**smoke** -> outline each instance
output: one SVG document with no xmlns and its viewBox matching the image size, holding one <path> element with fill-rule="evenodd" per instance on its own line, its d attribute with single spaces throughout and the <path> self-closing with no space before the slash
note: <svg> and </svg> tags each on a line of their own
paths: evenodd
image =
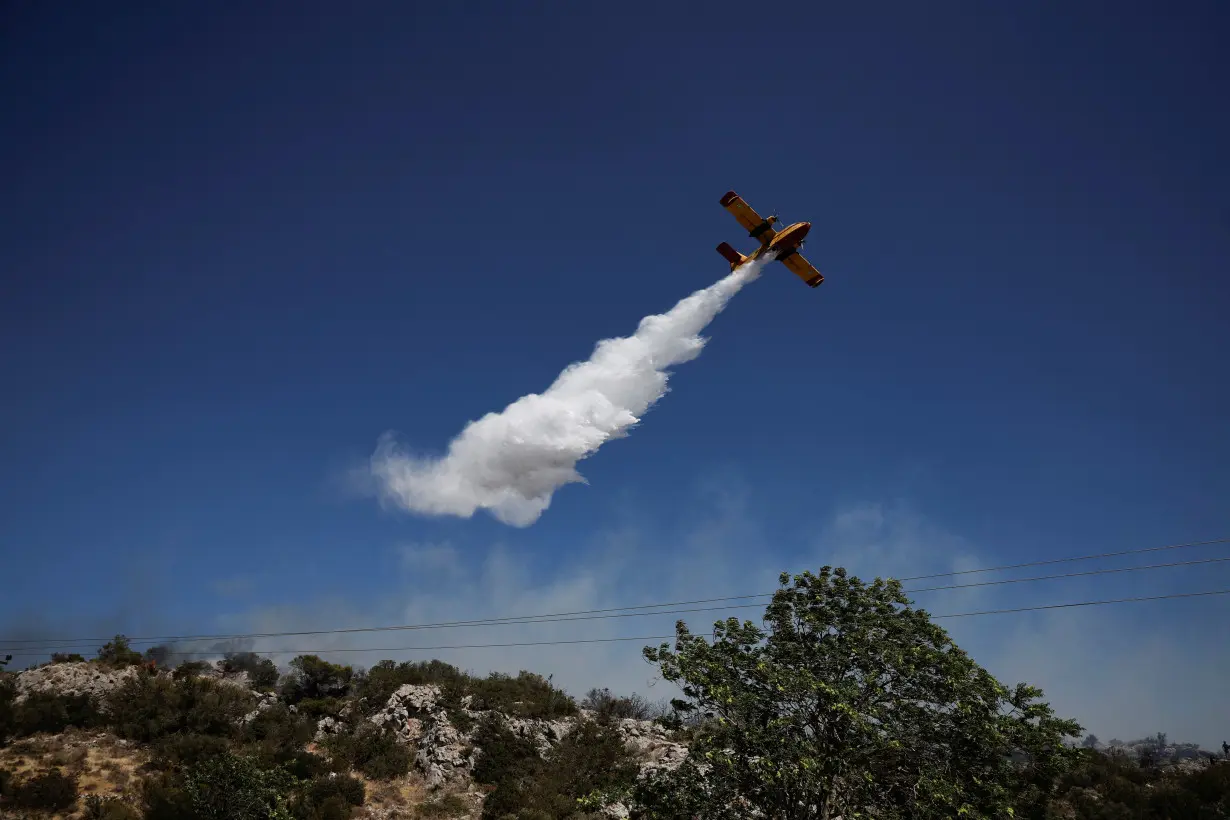
<svg viewBox="0 0 1230 820">
<path fill-rule="evenodd" d="M 625 436 L 641 416 L 667 392 L 668 368 L 698 357 L 707 340 L 698 335 L 744 285 L 757 278 L 770 257 L 748 263 L 711 286 L 690 294 L 666 313 L 644 317 L 633 335 L 599 341 L 588 361 L 570 364 L 544 393 L 525 395 L 505 408 L 468 424 L 449 446 L 443 458 L 421 458 L 401 452 L 389 434 L 382 435 L 369 465 L 382 497 L 414 513 L 469 517 L 482 508 L 507 525 L 525 527 L 535 522 L 547 508 L 555 491 L 568 483 L 586 483 L 576 469 L 577 462 L 595 452 L 604 442 Z"/>
</svg>

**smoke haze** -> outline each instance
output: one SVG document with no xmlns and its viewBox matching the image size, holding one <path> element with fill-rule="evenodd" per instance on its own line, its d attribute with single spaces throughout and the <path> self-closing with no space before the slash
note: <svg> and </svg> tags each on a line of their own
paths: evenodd
<svg viewBox="0 0 1230 820">
<path fill-rule="evenodd" d="M 535 522 L 548 507 L 554 492 L 565 484 L 585 482 L 576 469 L 577 461 L 595 452 L 604 442 L 624 436 L 667 391 L 668 368 L 697 358 L 707 341 L 698 335 L 742 287 L 759 276 L 768 257 L 747 264 L 711 286 L 691 294 L 666 313 L 644 317 L 633 335 L 599 341 L 589 360 L 569 365 L 545 392 L 527 394 L 503 409 L 468 424 L 450 444 L 444 458 L 418 458 L 401 450 L 388 432 L 381 438 L 369 465 L 382 497 L 413 513 L 469 517 L 482 508 L 507 525 L 526 527 Z"/>
</svg>

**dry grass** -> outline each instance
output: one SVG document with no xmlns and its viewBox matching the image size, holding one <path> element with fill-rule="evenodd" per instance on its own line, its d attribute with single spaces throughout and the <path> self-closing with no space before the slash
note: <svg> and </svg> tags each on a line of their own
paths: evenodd
<svg viewBox="0 0 1230 820">
<path fill-rule="evenodd" d="M 80 797 L 89 795 L 114 796 L 134 802 L 140 782 L 139 770 L 149 759 L 144 752 L 109 734 L 78 730 L 72 730 L 53 736 L 41 735 L 25 739 L 0 750 L 0 768 L 9 769 L 19 781 L 48 772 L 53 768 L 59 768 L 66 774 L 77 775 Z M 44 816 L 63 820 L 78 817 L 85 804 L 82 798 L 73 812 Z"/>
</svg>

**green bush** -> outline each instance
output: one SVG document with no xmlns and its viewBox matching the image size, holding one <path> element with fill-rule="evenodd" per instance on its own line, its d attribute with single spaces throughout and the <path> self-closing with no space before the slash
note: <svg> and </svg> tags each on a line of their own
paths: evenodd
<svg viewBox="0 0 1230 820">
<path fill-rule="evenodd" d="M 468 686 L 469 692 L 472 696 L 471 708 L 476 711 L 495 710 L 506 714 L 529 718 L 553 719 L 577 714 L 578 709 L 574 700 L 564 692 L 552 686 L 551 679 L 526 671 L 521 671 L 516 678 L 502 673 L 491 673 L 486 679 L 470 679 Z"/>
<path fill-rule="evenodd" d="M 350 817 L 354 807 L 361 806 L 365 799 L 365 787 L 363 781 L 350 775 L 335 775 L 314 778 L 303 786 L 300 792 L 300 796 L 293 809 L 294 815 L 301 820 L 330 820 Z"/>
<path fill-rule="evenodd" d="M 665 717 L 662 710 L 638 694 L 627 696 L 613 696 L 608 688 L 599 689 L 595 688 L 590 690 L 582 701 L 581 708 L 595 712 L 595 718 L 600 722 L 605 723 L 614 720 L 625 719 L 648 720 L 659 717 Z"/>
<path fill-rule="evenodd" d="M 210 668 L 208 662 L 197 660 L 189 660 L 180 663 L 172 672 L 173 679 L 179 679 L 202 676 Z"/>
<path fill-rule="evenodd" d="M 289 704 L 296 704 L 304 700 L 340 697 L 347 695 L 355 672 L 351 667 L 330 663 L 314 655 L 303 655 L 295 658 L 290 664 L 292 670 L 283 682 L 280 695 L 283 701 Z"/>
<path fill-rule="evenodd" d="M 183 777 L 179 774 L 162 773 L 146 777 L 141 785 L 142 820 L 196 820 L 190 797 L 184 788 Z"/>
<path fill-rule="evenodd" d="M 276 817 L 289 818 L 286 804 L 295 784 L 292 777 L 282 769 L 267 770 L 260 768 L 253 759 L 228 753 L 208 759 L 189 769 L 183 777 L 183 790 L 191 807 L 194 820 L 269 820 Z"/>
<path fill-rule="evenodd" d="M 338 698 L 330 697 L 328 698 L 313 698 L 301 700 L 296 704 L 299 713 L 316 720 L 326 717 L 338 718 L 346 702 Z"/>
<path fill-rule="evenodd" d="M 226 739 L 218 736 L 195 733 L 177 733 L 158 738 L 154 743 L 151 752 L 152 761 L 155 766 L 164 769 L 181 769 L 190 767 L 209 758 L 226 753 L 230 747 Z"/>
<path fill-rule="evenodd" d="M 217 665 L 219 670 L 225 674 L 232 675 L 246 672 L 250 684 L 256 691 L 271 691 L 277 684 L 279 677 L 278 669 L 271 659 L 262 657 L 253 652 L 227 653 Z"/>
<path fill-rule="evenodd" d="M 224 736 L 232 736 L 236 730 L 236 721 L 255 707 L 255 700 L 251 693 L 239 687 L 204 678 L 190 678 L 172 679 L 140 676 L 129 679 L 110 693 L 107 700 L 110 722 L 115 732 L 125 738 L 146 742 L 178 732 Z"/>
<path fill-rule="evenodd" d="M 15 684 L 10 675 L 0 672 L 0 746 L 3 746 L 6 741 L 15 731 L 15 710 L 14 701 L 17 694 Z"/>
<path fill-rule="evenodd" d="M 460 817 L 468 813 L 471 809 L 471 804 L 464 798 L 457 794 L 449 794 L 438 797 L 420 805 L 416 812 L 416 817 L 425 820 L 435 820 L 439 818 L 447 818 Z"/>
<path fill-rule="evenodd" d="M 88 695 L 64 695 L 41 691 L 31 692 L 22 702 L 13 705 L 9 732 L 18 737 L 24 737 L 41 732 L 52 734 L 57 734 L 69 728 L 92 728 L 103 724 L 103 719 L 95 703 Z"/>
<path fill-rule="evenodd" d="M 128 666 L 139 665 L 144 661 L 141 653 L 132 649 L 126 636 L 117 634 L 113 639 L 98 650 L 98 661 L 105 665 L 118 668 Z"/>
<path fill-rule="evenodd" d="M 96 795 L 90 795 L 85 798 L 85 810 L 83 814 L 84 820 L 142 820 L 141 813 L 117 797 L 103 797 Z"/>
<path fill-rule="evenodd" d="M 85 662 L 85 658 L 80 653 L 52 653 L 50 663 L 52 664 Z"/>
<path fill-rule="evenodd" d="M 317 755 L 305 751 L 303 747 L 311 740 L 314 734 L 314 723 L 305 716 L 291 712 L 284 704 L 278 704 L 260 712 L 242 728 L 239 739 L 244 745 L 245 752 L 258 760 L 265 767 L 284 765 L 298 778 L 306 779 L 328 770 L 325 761 Z"/>
<path fill-rule="evenodd" d="M 48 812 L 62 812 L 74 807 L 78 799 L 78 789 L 76 776 L 65 775 L 58 769 L 54 769 L 49 772 L 29 778 L 15 786 L 11 786 L 9 799 L 14 806 L 23 809 Z"/>
<path fill-rule="evenodd" d="M 385 780 L 401 776 L 409 771 L 411 756 L 407 748 L 400 744 L 392 732 L 369 723 L 363 723 L 352 733 L 335 735 L 325 742 L 325 746 L 333 757 L 334 761 L 355 769 L 372 779 Z"/>
<path fill-rule="evenodd" d="M 475 773 L 477 782 L 495 785 L 495 789 L 485 800 L 482 817 L 488 820 L 501 820 L 506 817 L 527 818 L 534 817 L 559 818 L 576 817 L 582 814 L 581 799 L 596 793 L 619 793 L 630 791 L 636 780 L 637 768 L 635 760 L 612 726 L 584 720 L 541 759 L 532 743 L 515 735 L 496 720 L 487 719 L 475 739 L 482 751 Z"/>
<path fill-rule="evenodd" d="M 389 660 L 383 660 L 376 664 L 357 680 L 356 693 L 359 698 L 366 699 L 368 712 L 374 712 L 384 707 L 391 695 L 403 685 L 445 684 L 458 682 L 467 677 L 455 666 L 436 660 L 421 662 L 403 662 L 399 664 Z"/>
</svg>

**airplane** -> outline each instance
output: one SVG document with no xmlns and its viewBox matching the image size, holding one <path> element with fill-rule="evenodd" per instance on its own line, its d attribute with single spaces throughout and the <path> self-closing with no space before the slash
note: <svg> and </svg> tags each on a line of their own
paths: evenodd
<svg viewBox="0 0 1230 820">
<path fill-rule="evenodd" d="M 717 246 L 717 250 L 729 263 L 732 271 L 744 264 L 771 252 L 777 253 L 775 257 L 813 289 L 824 281 L 824 276 L 798 252 L 812 225 L 808 222 L 797 222 L 779 231 L 772 227 L 779 220 L 775 215 L 764 219 L 737 194 L 733 191 L 727 191 L 718 203 L 731 213 L 743 228 L 749 231 L 749 237 L 757 239 L 761 244 L 749 257 L 741 254 L 725 241 Z"/>
</svg>

